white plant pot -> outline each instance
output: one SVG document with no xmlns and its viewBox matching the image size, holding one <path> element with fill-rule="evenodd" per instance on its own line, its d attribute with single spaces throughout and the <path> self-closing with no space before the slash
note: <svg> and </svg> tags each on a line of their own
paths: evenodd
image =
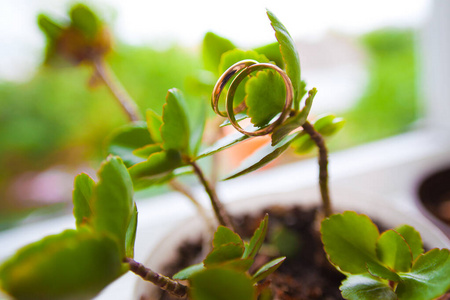
<svg viewBox="0 0 450 300">
<path fill-rule="evenodd" d="M 408 224 L 414 227 L 421 235 L 424 242 L 427 247 L 434 248 L 450 248 L 450 240 L 436 227 L 427 219 L 421 216 L 419 212 L 411 214 L 402 212 L 385 203 L 384 199 L 371 197 L 367 195 L 347 190 L 336 188 L 333 192 L 333 200 L 335 211 L 353 210 L 359 213 L 367 214 L 374 220 L 389 228 L 395 227 L 401 224 Z M 189 218 L 181 223 L 167 237 L 163 238 L 151 252 L 148 257 L 143 263 L 154 271 L 160 272 L 173 258 L 176 254 L 178 247 L 183 241 L 190 240 L 198 240 L 201 235 L 208 235 L 204 220 L 198 216 Z M 275 204 L 280 205 L 300 205 L 306 208 L 319 205 L 316 189 L 304 189 L 297 191 L 265 196 L 236 201 L 227 206 L 228 211 L 232 214 L 253 213 L 258 213 L 264 208 Z M 152 284 L 144 281 L 137 277 L 134 292 L 132 299 L 156 299 L 156 293 L 159 291 Z"/>
</svg>

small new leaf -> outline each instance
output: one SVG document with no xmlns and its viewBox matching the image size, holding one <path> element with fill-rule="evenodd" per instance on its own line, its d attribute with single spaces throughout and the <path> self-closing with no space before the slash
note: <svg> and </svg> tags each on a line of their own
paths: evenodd
<svg viewBox="0 0 450 300">
<path fill-rule="evenodd" d="M 367 263 L 367 268 L 369 273 L 373 276 L 375 276 L 384 279 L 396 282 L 399 282 L 401 279 L 398 274 L 379 264 Z"/>
<path fill-rule="evenodd" d="M 134 210 L 126 233 L 125 242 L 125 253 L 127 257 L 132 258 L 134 257 L 134 248 L 137 230 L 138 218 L 138 213 L 136 203 L 134 205 Z"/>
<path fill-rule="evenodd" d="M 393 230 L 389 230 L 382 233 L 377 241 L 376 250 L 378 258 L 389 268 L 396 271 L 401 272 L 407 272 L 411 269 L 412 261 L 413 257 L 410 249 L 408 245 L 401 235 Z"/>
<path fill-rule="evenodd" d="M 246 244 L 245 251 L 243 254 L 242 258 L 254 258 L 259 251 L 265 239 L 267 233 L 268 227 L 268 215 L 267 213 L 262 221 L 261 221 L 259 226 L 255 231 L 251 239 L 250 240 L 249 244 Z"/>
<path fill-rule="evenodd" d="M 158 178 L 166 176 L 169 173 L 183 164 L 180 153 L 174 150 L 168 150 L 155 153 L 149 156 L 147 160 L 143 162 L 136 164 L 129 169 L 130 174 L 134 180 L 144 177 L 149 177 Z"/>
<path fill-rule="evenodd" d="M 244 244 L 240 236 L 227 227 L 220 225 L 214 235 L 213 243 L 213 247 L 216 248 L 226 244 L 232 243 L 244 247 Z"/>
<path fill-rule="evenodd" d="M 275 271 L 279 268 L 286 258 L 287 257 L 280 257 L 269 262 L 264 265 L 257 271 L 254 273 L 253 278 L 254 282 L 257 282 L 264 279 Z"/>
<path fill-rule="evenodd" d="M 206 269 L 205 268 L 203 262 L 198 264 L 192 265 L 176 273 L 173 277 L 173 279 L 180 280 L 186 280 L 193 276 L 193 275 L 202 271 Z"/>
<path fill-rule="evenodd" d="M 225 244 L 213 249 L 208 255 L 203 262 L 206 268 L 208 268 L 215 265 L 225 263 L 225 262 L 241 258 L 244 252 L 244 247 L 238 244 L 234 244 L 230 243 L 231 244 Z"/>
<path fill-rule="evenodd" d="M 75 179 L 74 183 L 73 198 L 73 206 L 74 204 L 73 213 L 76 220 L 76 224 L 77 228 L 88 222 L 91 216 L 92 212 L 90 203 L 92 196 L 93 187 L 95 186 L 94 180 L 84 173 L 79 175 Z"/>
<path fill-rule="evenodd" d="M 152 110 L 148 109 L 146 112 L 146 116 L 147 126 L 149 132 L 152 139 L 155 143 L 162 143 L 163 141 L 161 135 L 161 131 L 160 131 L 163 121 L 162 122 L 162 117 L 157 114 Z"/>
<path fill-rule="evenodd" d="M 96 36 L 100 28 L 101 23 L 96 15 L 86 6 L 82 4 L 78 4 L 71 8 L 70 15 L 71 20 L 73 26 L 83 32 L 85 36 L 92 39 Z"/>
<path fill-rule="evenodd" d="M 403 225 L 396 228 L 395 227 L 395 231 L 399 233 L 405 240 L 409 246 L 414 260 L 421 254 L 424 252 L 422 239 L 421 238 L 420 234 L 412 227 L 408 225 Z"/>
</svg>

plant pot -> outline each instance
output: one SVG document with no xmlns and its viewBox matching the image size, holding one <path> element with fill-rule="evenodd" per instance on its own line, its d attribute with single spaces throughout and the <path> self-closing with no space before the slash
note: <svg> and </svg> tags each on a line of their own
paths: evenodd
<svg viewBox="0 0 450 300">
<path fill-rule="evenodd" d="M 418 187 L 416 203 L 423 214 L 445 233 L 450 239 L 450 166 L 447 167 L 427 175 L 420 183 Z"/>
<path fill-rule="evenodd" d="M 436 247 L 441 248 L 450 246 L 450 240 L 427 219 L 421 216 L 419 212 L 415 215 L 405 214 L 388 206 L 383 204 L 384 200 L 367 196 L 358 192 L 341 189 L 335 189 L 333 195 L 335 210 L 339 211 L 352 210 L 369 215 L 376 223 L 381 224 L 387 229 L 403 224 L 408 224 L 414 227 L 420 233 L 425 244 L 428 248 L 432 248 Z M 167 264 L 175 257 L 181 243 L 185 241 L 190 241 L 193 243 L 201 238 L 199 236 L 209 236 L 202 219 L 198 217 L 193 217 L 181 223 L 173 232 L 163 239 L 144 262 L 145 265 L 158 272 L 162 272 Z M 231 215 L 238 215 L 246 213 L 255 214 L 267 207 L 275 205 L 284 205 L 289 206 L 298 205 L 305 209 L 316 207 L 319 205 L 316 189 L 302 189 L 301 191 L 289 192 L 236 201 L 226 206 Z M 137 278 L 135 292 L 133 299 L 156 299 L 160 291 L 152 285 Z"/>
</svg>

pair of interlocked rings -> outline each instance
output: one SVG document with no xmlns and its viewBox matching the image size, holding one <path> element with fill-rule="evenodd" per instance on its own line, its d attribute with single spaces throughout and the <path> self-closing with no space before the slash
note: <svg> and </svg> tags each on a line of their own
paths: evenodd
<svg viewBox="0 0 450 300">
<path fill-rule="evenodd" d="M 227 117 L 232 126 L 237 130 L 242 133 L 249 136 L 262 136 L 270 133 L 287 118 L 290 112 L 294 94 L 293 86 L 289 77 L 282 69 L 275 65 L 267 63 L 260 63 L 254 60 L 243 60 L 233 65 L 224 72 L 218 80 L 214 87 L 211 100 L 212 107 L 215 113 L 223 117 Z M 271 69 L 277 72 L 282 78 L 284 82 L 286 90 L 285 104 L 281 113 L 276 120 L 265 127 L 252 131 L 247 131 L 242 128 L 236 119 L 235 114 L 243 110 L 238 108 L 236 113 L 234 107 L 234 99 L 235 93 L 239 85 L 245 78 L 253 72 L 265 69 Z M 226 97 L 226 111 L 220 111 L 218 106 L 220 96 L 227 83 L 234 75 L 236 75 L 229 88 Z"/>
</svg>

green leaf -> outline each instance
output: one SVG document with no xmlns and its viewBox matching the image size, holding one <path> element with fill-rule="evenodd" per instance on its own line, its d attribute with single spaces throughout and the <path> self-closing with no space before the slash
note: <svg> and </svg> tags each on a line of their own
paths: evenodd
<svg viewBox="0 0 450 300">
<path fill-rule="evenodd" d="M 244 247 L 244 244 L 240 236 L 227 227 L 220 225 L 214 235 L 213 244 L 213 248 L 219 247 L 223 245 L 231 243 L 239 245 L 243 247 Z"/>
<path fill-rule="evenodd" d="M 2 289 L 17 299 L 49 300 L 54 299 L 91 299 L 107 285 L 124 273 L 121 261 L 122 257 L 116 242 L 104 235 L 95 234 L 85 228 L 80 230 L 68 230 L 56 235 L 49 236 L 37 242 L 25 246 L 0 266 L 0 284 Z"/>
<path fill-rule="evenodd" d="M 245 60 L 254 60 L 260 63 L 270 63 L 269 59 L 265 55 L 257 53 L 256 51 L 250 50 L 234 49 L 229 51 L 228 51 L 223 54 L 220 60 L 219 67 L 219 73 L 222 74 L 230 67 L 234 64 L 240 61 Z"/>
<path fill-rule="evenodd" d="M 99 232 L 107 232 L 116 238 L 120 247 L 122 255 L 125 256 L 125 244 L 126 236 L 130 221 L 134 213 L 135 206 L 133 199 L 133 187 L 131 179 L 127 169 L 120 158 L 109 156 L 106 161 L 102 164 L 100 171 L 98 173 L 99 180 L 93 191 L 92 212 L 92 225 L 95 230 Z"/>
<path fill-rule="evenodd" d="M 287 257 L 281 257 L 273 260 L 269 262 L 264 265 L 257 271 L 254 273 L 253 278 L 254 282 L 257 282 L 264 279 L 278 269 L 279 266 L 283 263 L 286 258 Z"/>
<path fill-rule="evenodd" d="M 163 149 L 168 150 L 177 150 L 185 154 L 188 154 L 190 137 L 190 132 L 188 119 L 186 114 L 188 110 L 182 94 L 178 89 L 170 89 L 166 97 L 166 102 L 163 107 L 163 113 L 162 117 L 163 123 L 161 127 L 161 133 L 163 141 Z"/>
<path fill-rule="evenodd" d="M 251 258 L 246 258 L 244 259 L 240 258 L 236 258 L 234 259 L 228 260 L 221 263 L 215 264 L 212 266 L 217 267 L 231 269 L 244 272 L 248 271 L 253 264 L 255 259 Z M 211 268 L 211 264 L 210 266 L 207 268 Z"/>
<path fill-rule="evenodd" d="M 448 249 L 433 249 L 421 255 L 415 260 L 411 272 L 400 274 L 402 281 L 400 281 L 397 287 L 396 292 L 400 300 L 423 300 L 434 299 L 443 294 L 450 289 L 450 253 Z"/>
<path fill-rule="evenodd" d="M 304 134 L 298 136 L 291 144 L 291 146 L 294 150 L 296 154 L 305 154 L 309 152 L 314 149 L 315 149 L 316 145 L 315 143 L 309 135 L 303 132 L 302 133 Z"/>
<path fill-rule="evenodd" d="M 276 38 L 280 45 L 280 49 L 286 68 L 286 72 L 290 79 L 292 83 L 294 90 L 294 109 L 299 110 L 300 96 L 302 88 L 301 78 L 300 61 L 298 53 L 295 46 L 295 43 L 285 27 L 277 18 L 273 13 L 267 10 L 267 14 L 271 22 L 272 27 L 275 31 Z"/>
<path fill-rule="evenodd" d="M 274 246 L 277 250 L 280 255 L 289 257 L 293 257 L 299 254 L 302 248 L 302 242 L 301 237 L 296 231 L 289 228 L 285 226 L 276 226 L 271 232 L 270 239 L 270 244 Z"/>
<path fill-rule="evenodd" d="M 222 54 L 237 47 L 230 41 L 211 32 L 207 32 L 203 40 L 202 51 L 203 62 L 206 69 L 213 72 L 217 74 L 218 69 L 220 61 Z"/>
<path fill-rule="evenodd" d="M 275 129 L 272 135 L 272 147 L 278 143 L 286 136 L 291 132 L 296 129 L 302 126 L 306 121 L 312 106 L 313 100 L 317 92 L 318 91 L 314 88 L 309 91 L 309 95 L 305 101 L 305 105 L 303 109 L 299 113 L 294 116 L 290 117 L 286 120 L 279 126 Z"/>
<path fill-rule="evenodd" d="M 343 271 L 353 274 L 361 274 L 367 272 L 366 263 L 379 264 L 376 254 L 376 244 L 379 236 L 379 232 L 375 224 L 365 215 L 360 215 L 350 211 L 347 211 L 342 214 L 336 214 L 323 220 L 321 224 L 321 229 L 322 241 L 326 252 L 331 263 L 338 267 Z"/>
<path fill-rule="evenodd" d="M 396 300 L 397 298 L 396 294 L 392 290 L 386 283 L 379 281 L 372 277 L 368 275 L 351 275 L 344 281 L 340 288 L 342 295 L 345 299 L 352 300 Z"/>
<path fill-rule="evenodd" d="M 285 99 L 285 87 L 284 82 L 278 74 L 269 70 L 257 72 L 256 75 L 249 78 L 245 86 L 246 95 L 246 102 L 248 109 L 247 114 L 251 119 L 252 124 L 259 127 L 266 126 L 278 114 L 283 110 Z"/>
<path fill-rule="evenodd" d="M 278 42 L 274 42 L 254 49 L 253 50 L 265 56 L 271 61 L 275 62 L 276 65 L 281 68 L 284 68 L 284 63 L 283 58 L 281 54 L 279 44 Z"/>
<path fill-rule="evenodd" d="M 140 157 L 146 159 L 151 155 L 158 152 L 161 152 L 162 150 L 161 146 L 157 144 L 150 144 L 152 145 L 147 145 L 140 148 L 138 148 L 132 151 L 132 154 L 138 157 Z"/>
<path fill-rule="evenodd" d="M 241 258 L 244 252 L 244 247 L 238 244 L 229 243 L 229 244 L 222 245 L 213 249 L 206 257 L 203 262 L 206 268 L 219 264 L 224 263 L 228 261 L 236 259 Z"/>
<path fill-rule="evenodd" d="M 134 210 L 126 233 L 125 240 L 125 251 L 126 257 L 133 258 L 134 256 L 134 249 L 137 230 L 138 218 L 138 213 L 136 203 L 134 205 Z"/>
<path fill-rule="evenodd" d="M 165 176 L 170 172 L 179 167 L 183 164 L 180 153 L 174 150 L 168 150 L 155 153 L 149 156 L 147 160 L 143 162 L 137 164 L 133 166 L 129 169 L 130 174 L 134 180 L 143 177 L 148 177 L 159 178 Z"/>
<path fill-rule="evenodd" d="M 157 143 L 162 143 L 163 141 L 161 135 L 161 127 L 163 123 L 162 118 L 162 117 L 157 114 L 152 110 L 148 109 L 146 112 L 146 116 L 147 126 L 149 132 L 152 140 Z"/>
<path fill-rule="evenodd" d="M 410 248 L 406 242 L 400 234 L 393 230 L 387 230 L 381 234 L 377 241 L 376 250 L 378 258 L 388 267 L 392 270 L 403 272 L 407 272 L 411 269 L 413 257 Z"/>
<path fill-rule="evenodd" d="M 401 279 L 398 274 L 381 265 L 377 264 L 367 263 L 367 268 L 369 273 L 374 276 L 384 279 L 396 282 L 399 282 Z"/>
<path fill-rule="evenodd" d="M 424 252 L 422 239 L 421 238 L 420 234 L 412 227 L 408 225 L 403 225 L 396 228 L 395 229 L 405 240 L 409 246 L 413 256 L 413 260 L 415 260 L 418 256 Z"/>
<path fill-rule="evenodd" d="M 50 18 L 47 16 L 43 14 L 39 14 L 37 20 L 38 25 L 39 27 L 43 32 L 51 41 L 55 41 L 61 34 L 63 30 L 61 26 L 56 23 Z"/>
<path fill-rule="evenodd" d="M 73 26 L 78 29 L 84 33 L 86 37 L 90 38 L 94 38 L 97 34 L 101 27 L 101 23 L 96 15 L 86 6 L 82 4 L 78 4 L 73 6 L 70 12 L 70 16 Z"/>
<path fill-rule="evenodd" d="M 189 144 L 190 146 L 189 150 L 192 156 L 194 157 L 198 154 L 202 141 L 206 123 L 207 115 L 206 110 L 206 106 L 202 103 L 199 107 L 198 112 L 195 116 L 190 118 L 191 123 L 190 124 L 191 131 Z"/>
<path fill-rule="evenodd" d="M 250 240 L 249 244 L 247 244 L 245 248 L 245 252 L 243 253 L 242 258 L 254 258 L 259 251 L 265 239 L 267 233 L 268 227 L 268 214 L 266 214 L 264 218 L 260 223 L 258 228 L 255 231 L 251 239 Z"/>
<path fill-rule="evenodd" d="M 314 123 L 314 128 L 322 135 L 326 137 L 331 136 L 338 132 L 345 125 L 345 121 L 343 118 L 339 118 L 334 115 L 330 114 L 326 114 L 326 115 L 319 116 L 317 120 Z"/>
<path fill-rule="evenodd" d="M 90 200 L 91 202 L 93 188 L 95 185 L 95 181 L 86 174 L 84 173 L 77 175 L 74 182 L 73 201 L 74 208 L 73 209 L 73 213 L 76 220 L 76 224 L 77 228 L 87 223 L 90 219 L 92 214 Z"/>
<path fill-rule="evenodd" d="M 186 280 L 193 276 L 193 275 L 202 271 L 206 269 L 205 268 L 203 262 L 198 264 L 192 265 L 176 273 L 173 277 L 173 279 L 180 280 Z"/>
<path fill-rule="evenodd" d="M 196 160 L 212 155 L 223 150 L 227 149 L 232 146 L 246 140 L 250 138 L 250 136 L 248 136 L 239 132 L 235 132 L 235 133 L 228 135 L 214 143 L 211 147 L 209 147 L 201 152 L 195 159 Z"/>
<path fill-rule="evenodd" d="M 116 155 L 121 157 L 127 167 L 130 167 L 138 163 L 145 161 L 145 159 L 132 153 L 134 150 L 145 146 L 151 144 L 156 143 L 151 138 L 147 129 L 147 125 L 143 122 L 138 122 L 134 123 L 128 124 L 119 128 L 109 135 L 105 142 L 106 146 L 106 150 L 108 154 Z"/>
<path fill-rule="evenodd" d="M 232 174 L 227 176 L 224 180 L 232 179 L 246 174 L 254 171 L 266 165 L 270 162 L 279 157 L 283 152 L 287 150 L 292 142 L 303 134 L 302 132 L 290 135 L 285 138 L 275 146 L 267 145 L 262 147 L 253 154 L 248 158 L 242 162 L 238 169 L 233 172 Z"/>
<path fill-rule="evenodd" d="M 250 278 L 244 273 L 231 269 L 212 268 L 214 269 L 207 269 L 202 272 L 197 273 L 192 276 L 190 282 L 191 280 L 190 298 L 194 300 L 242 300 L 248 300 L 255 299 L 256 295 L 252 279 Z"/>
</svg>

